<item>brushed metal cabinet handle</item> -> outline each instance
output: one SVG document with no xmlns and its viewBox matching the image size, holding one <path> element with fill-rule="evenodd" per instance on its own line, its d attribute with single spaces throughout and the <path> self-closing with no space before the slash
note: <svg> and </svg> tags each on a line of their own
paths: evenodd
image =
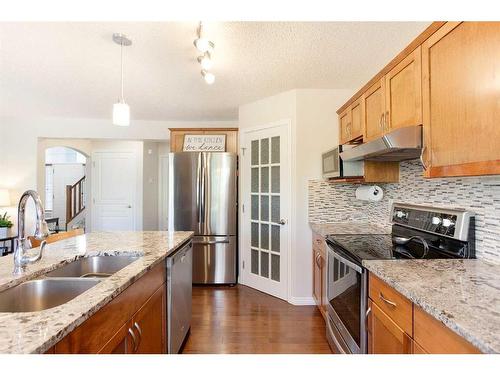
<svg viewBox="0 0 500 375">
<path fill-rule="evenodd" d="M 387 299 L 383 296 L 382 292 L 379 292 L 379 298 L 384 302 L 394 307 L 398 306 L 397 305 L 396 303 Z"/>
<path fill-rule="evenodd" d="M 139 334 L 139 339 L 137 344 L 137 348 L 135 350 L 136 352 L 142 342 L 142 330 L 137 322 L 134 322 L 134 326 L 137 330 Z"/>
<path fill-rule="evenodd" d="M 424 146 L 421 151 L 420 157 L 420 161 L 424 170 L 427 170 L 428 168 L 424 161 L 424 153 L 426 149 L 426 146 Z"/>
<path fill-rule="evenodd" d="M 368 319 L 371 312 L 371 307 L 368 307 L 368 308 L 365 314 L 365 328 L 368 333 L 369 330 L 368 323 Z"/>
<path fill-rule="evenodd" d="M 316 262 L 317 266 L 321 268 L 321 262 L 320 264 L 321 255 L 318 253 L 315 259 L 316 259 Z"/>
<path fill-rule="evenodd" d="M 133 341 L 133 352 L 135 353 L 137 346 L 137 339 L 135 334 L 132 329 L 133 328 L 129 328 L 128 331 L 129 335 L 132 337 Z"/>
</svg>

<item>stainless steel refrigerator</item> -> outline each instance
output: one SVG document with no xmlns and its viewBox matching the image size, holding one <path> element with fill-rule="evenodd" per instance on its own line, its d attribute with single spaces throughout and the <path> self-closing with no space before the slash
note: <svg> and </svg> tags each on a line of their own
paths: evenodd
<svg viewBox="0 0 500 375">
<path fill-rule="evenodd" d="M 218 152 L 178 152 L 170 153 L 169 164 L 169 229 L 179 231 L 194 231 L 193 248 L 193 284 L 236 284 L 237 278 L 237 155 L 232 153 Z"/>
</svg>

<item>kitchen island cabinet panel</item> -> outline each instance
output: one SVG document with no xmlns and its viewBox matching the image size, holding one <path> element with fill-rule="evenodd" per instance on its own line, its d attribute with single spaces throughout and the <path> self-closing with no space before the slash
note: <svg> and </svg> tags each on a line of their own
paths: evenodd
<svg viewBox="0 0 500 375">
<path fill-rule="evenodd" d="M 67 354 L 72 353 L 87 354 L 103 352 L 111 352 L 115 351 L 113 342 L 116 342 L 116 346 L 125 348 L 129 347 L 130 338 L 124 337 L 129 334 L 127 324 L 159 287 L 163 287 L 166 280 L 165 265 L 161 263 L 140 278 L 119 295 L 83 323 L 71 333 L 54 346 L 56 354 Z M 120 333 L 122 333 L 123 338 L 126 342 L 121 345 Z"/>
</svg>

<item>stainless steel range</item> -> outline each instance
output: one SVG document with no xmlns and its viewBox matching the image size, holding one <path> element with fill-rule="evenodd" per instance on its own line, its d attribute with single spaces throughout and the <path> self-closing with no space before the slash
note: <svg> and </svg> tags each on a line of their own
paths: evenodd
<svg viewBox="0 0 500 375">
<path fill-rule="evenodd" d="M 344 353 L 367 353 L 367 337 L 365 324 L 367 311 L 368 273 L 362 264 L 363 260 L 386 259 L 427 259 L 450 258 L 475 258 L 475 222 L 473 213 L 464 210 L 439 208 L 398 203 L 394 203 L 391 210 L 392 234 L 356 234 L 327 236 L 328 251 L 327 256 L 327 297 L 328 301 L 327 312 L 327 337 L 332 349 Z M 359 233 L 363 233 L 363 228 L 359 228 Z"/>
</svg>

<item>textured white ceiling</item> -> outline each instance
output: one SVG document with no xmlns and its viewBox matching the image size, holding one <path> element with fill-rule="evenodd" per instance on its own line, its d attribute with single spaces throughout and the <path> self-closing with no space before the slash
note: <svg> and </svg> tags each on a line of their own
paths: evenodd
<svg viewBox="0 0 500 375">
<path fill-rule="evenodd" d="M 130 105 L 133 118 L 144 120 L 215 120 L 236 119 L 239 105 L 294 88 L 359 88 L 427 26 L 428 22 L 313 22 L 219 22 L 206 24 L 206 35 L 215 42 L 214 64 L 215 84 L 211 86 L 205 84 L 201 76 L 196 51 L 193 44 L 197 22 L 129 23 L 0 23 L 0 115 L 13 116 L 41 116 L 102 118 L 111 117 L 111 109 L 119 94 L 119 47 L 110 40 L 113 32 L 125 32 L 133 41 L 133 46 L 125 48 L 125 98 Z"/>
</svg>

